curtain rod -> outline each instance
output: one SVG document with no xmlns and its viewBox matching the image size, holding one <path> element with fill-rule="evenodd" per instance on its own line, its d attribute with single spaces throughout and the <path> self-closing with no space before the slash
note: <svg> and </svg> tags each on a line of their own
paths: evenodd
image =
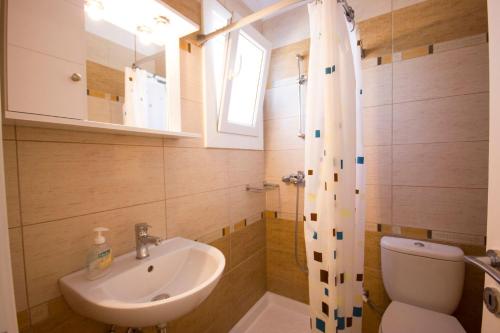
<svg viewBox="0 0 500 333">
<path fill-rule="evenodd" d="M 290 6 L 298 4 L 307 4 L 311 0 L 281 0 L 279 2 L 264 8 L 245 17 L 236 22 L 227 25 L 210 33 L 206 34 L 197 34 L 196 41 L 198 46 L 202 46 L 206 42 L 212 39 L 221 34 L 227 33 L 236 30 L 253 23 L 279 11 Z"/>
</svg>

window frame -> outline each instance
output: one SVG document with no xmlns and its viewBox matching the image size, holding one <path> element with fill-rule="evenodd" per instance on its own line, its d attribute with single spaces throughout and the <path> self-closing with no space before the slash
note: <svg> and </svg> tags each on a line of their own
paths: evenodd
<svg viewBox="0 0 500 333">
<path fill-rule="evenodd" d="M 258 136 L 259 132 L 257 126 L 259 119 L 262 115 L 267 78 L 269 70 L 270 57 L 271 53 L 271 43 L 266 40 L 255 28 L 248 26 L 231 32 L 229 35 L 226 57 L 226 65 L 223 82 L 221 103 L 219 113 L 219 121 L 218 128 L 219 132 L 251 136 Z M 228 119 L 230 107 L 230 98 L 233 86 L 232 76 L 234 72 L 236 61 L 238 44 L 241 37 L 241 32 L 247 36 L 250 41 L 256 44 L 263 52 L 259 81 L 257 87 L 256 108 L 253 115 L 253 126 L 247 126 L 230 122 Z"/>
<path fill-rule="evenodd" d="M 248 36 L 259 44 L 265 50 L 263 66 L 264 70 L 258 86 L 260 93 L 254 127 L 229 123 L 233 129 L 227 130 L 226 125 L 220 126 L 224 116 L 227 121 L 228 109 L 222 106 L 228 104 L 229 99 L 225 90 L 226 80 L 230 63 L 227 59 L 232 45 L 235 51 L 234 37 L 231 41 L 231 33 L 239 35 L 240 29 L 225 35 L 226 42 L 224 52 L 225 61 L 221 83 L 220 106 L 218 100 L 215 75 L 214 62 L 214 57 L 221 54 L 216 55 L 213 40 L 206 41 L 202 50 L 203 72 L 203 100 L 204 122 L 204 142 L 206 147 L 217 148 L 229 148 L 240 149 L 263 150 L 264 143 L 263 136 L 263 107 L 272 48 L 270 43 L 252 26 L 248 26 L 241 29 Z M 202 0 L 202 32 L 206 34 L 223 27 L 214 23 L 215 19 L 208 16 L 215 12 L 219 17 L 226 18 L 230 22 L 231 18 L 238 18 L 239 14 L 230 12 L 216 0 Z M 241 127 L 235 131 L 233 126 Z"/>
</svg>

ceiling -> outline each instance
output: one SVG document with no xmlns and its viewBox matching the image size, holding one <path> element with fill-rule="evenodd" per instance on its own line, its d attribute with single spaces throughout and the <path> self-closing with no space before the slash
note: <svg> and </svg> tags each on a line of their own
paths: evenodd
<svg viewBox="0 0 500 333">
<path fill-rule="evenodd" d="M 256 11 L 261 9 L 278 2 L 280 0 L 242 0 L 252 11 Z"/>
</svg>

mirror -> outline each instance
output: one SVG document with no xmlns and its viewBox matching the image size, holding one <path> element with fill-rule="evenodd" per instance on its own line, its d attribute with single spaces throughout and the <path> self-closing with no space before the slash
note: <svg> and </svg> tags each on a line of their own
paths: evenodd
<svg viewBox="0 0 500 333">
<path fill-rule="evenodd" d="M 85 0 L 85 24 L 87 49 L 86 68 L 87 90 L 87 120 L 164 131 L 180 131 L 180 118 L 179 39 L 179 33 L 171 21 L 173 13 L 162 1 L 150 0 Z"/>
</svg>

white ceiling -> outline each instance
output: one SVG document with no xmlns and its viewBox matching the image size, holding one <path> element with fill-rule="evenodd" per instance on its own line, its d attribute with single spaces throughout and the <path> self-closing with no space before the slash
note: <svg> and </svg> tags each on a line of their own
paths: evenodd
<svg viewBox="0 0 500 333">
<path fill-rule="evenodd" d="M 252 11 L 256 11 L 261 9 L 278 2 L 280 0 L 242 0 Z"/>
</svg>

